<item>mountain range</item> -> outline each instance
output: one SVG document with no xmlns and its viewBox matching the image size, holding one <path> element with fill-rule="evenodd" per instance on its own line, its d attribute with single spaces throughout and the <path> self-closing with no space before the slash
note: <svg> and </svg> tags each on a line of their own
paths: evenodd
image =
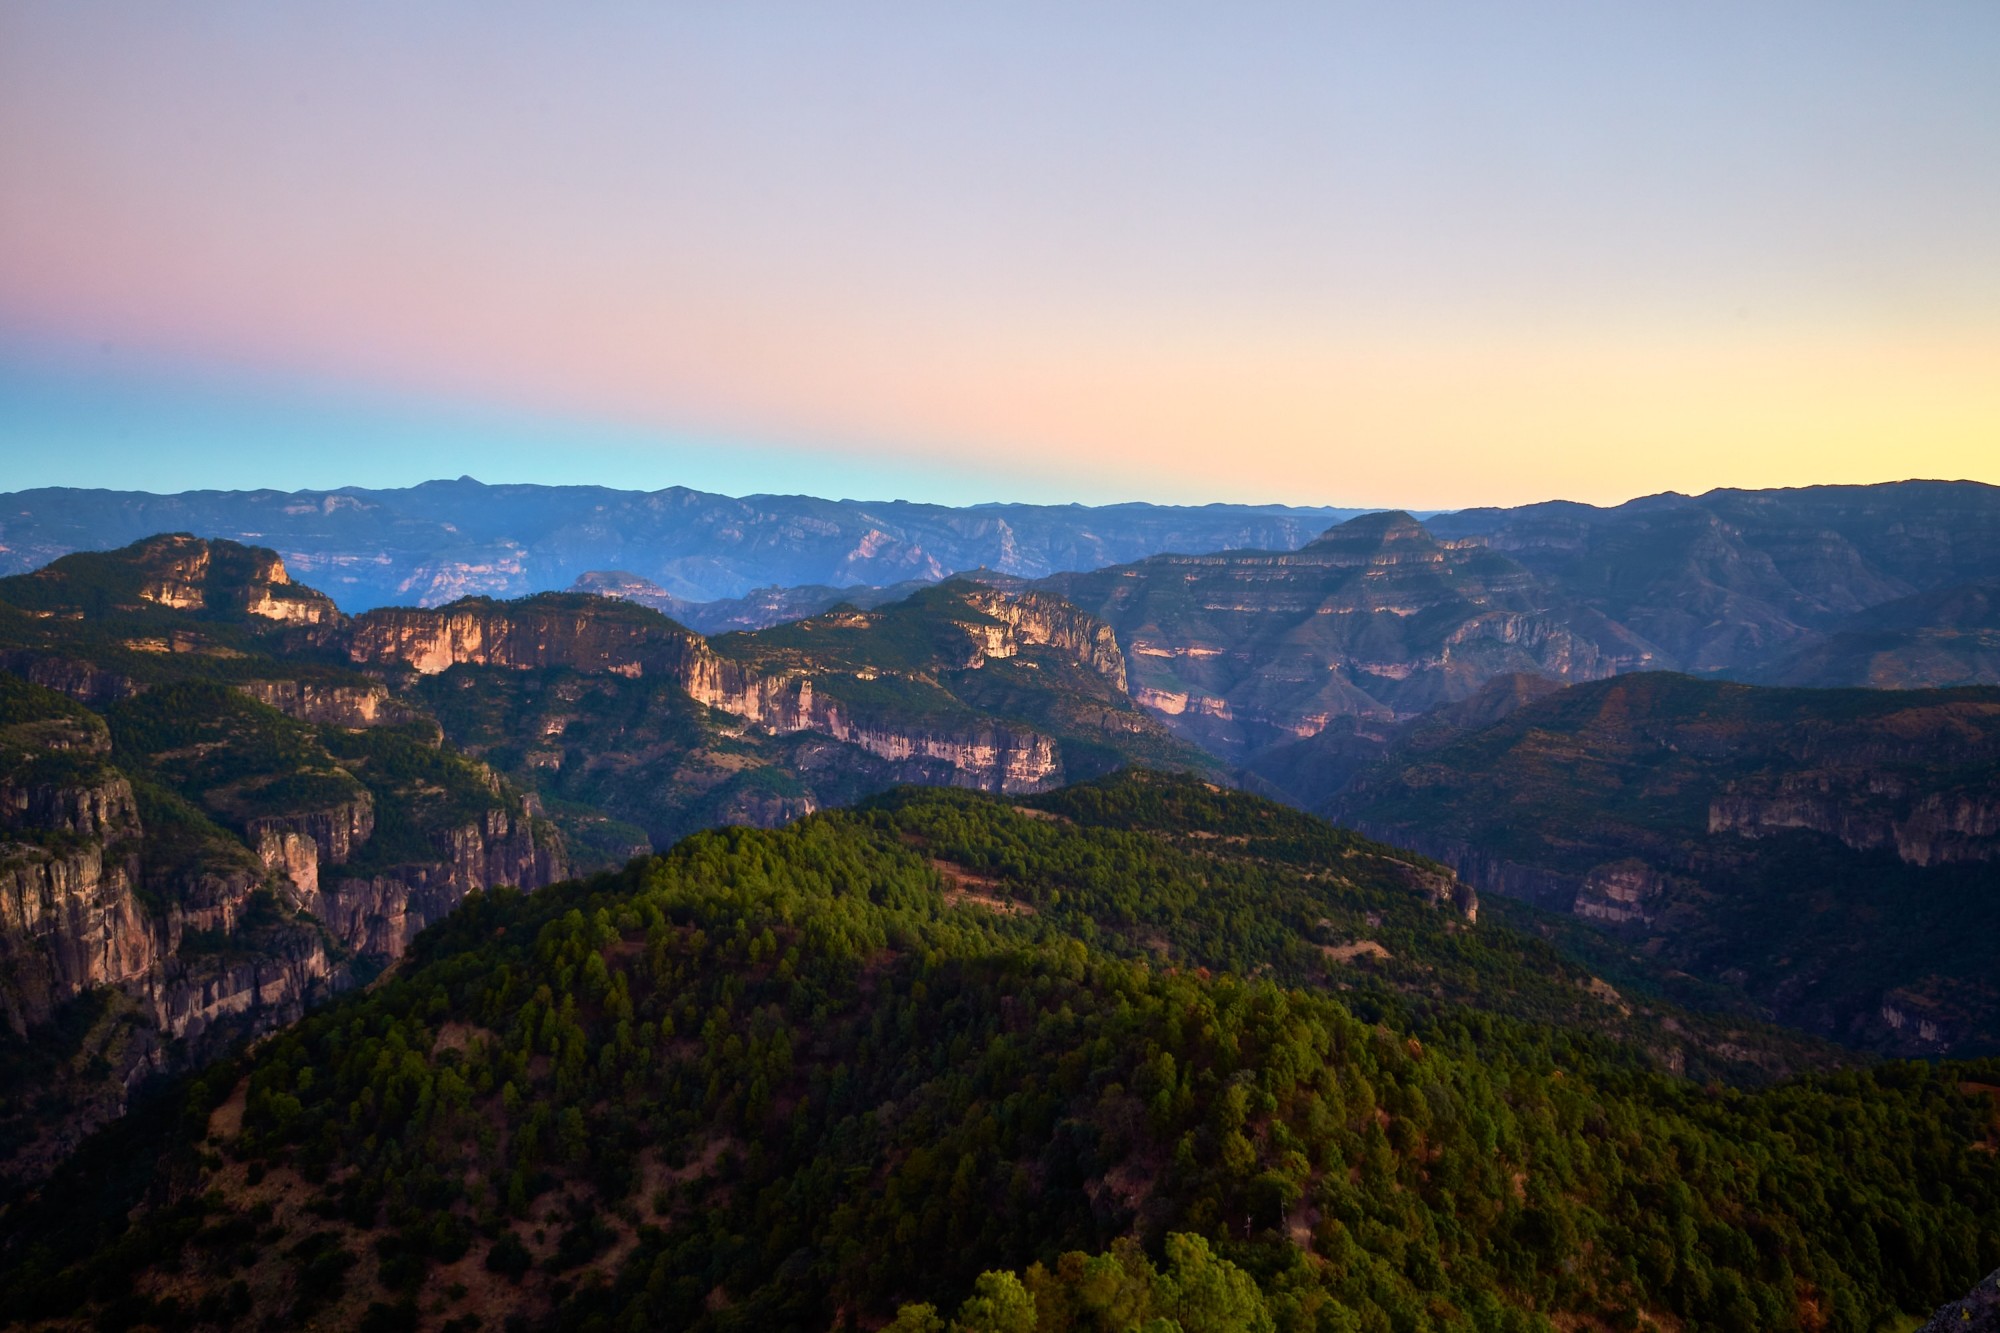
<svg viewBox="0 0 2000 1333">
<path fill-rule="evenodd" d="M 2000 689 L 1992 686 L 1993 488 L 1919 483 L 1432 516 L 1360 514 L 1284 543 L 1150 554 L 1101 568 L 763 587 L 697 600 L 618 560 L 527 595 L 345 610 L 271 548 L 181 533 L 65 555 L 0 587 L 0 1320 L 175 1329 L 318 1322 L 371 1328 L 864 1326 L 997 1328 L 1029 1306 L 1051 1327 L 1567 1327 L 1877 1328 L 1931 1308 L 2000 1263 L 1991 876 L 2000 855 Z M 945 1236 L 950 1263 L 897 1262 Z"/>
<path fill-rule="evenodd" d="M 1253 546 L 1290 547 L 1360 510 L 1214 504 L 1205 506 L 992 504 L 966 507 L 769 495 L 736 498 L 679 488 L 643 492 L 591 486 L 486 485 L 465 477 L 397 489 L 342 488 L 328 491 L 193 491 L 170 495 L 58 487 L 0 495 L 0 574 L 27 572 L 71 552 L 116 548 L 158 533 L 181 531 L 276 549 L 293 573 L 325 591 L 348 613 L 388 604 L 435 606 L 470 594 L 506 597 L 563 589 L 594 571 L 627 571 L 688 602 L 732 599 L 765 587 L 883 585 L 914 579 L 932 582 L 975 566 L 1025 576 L 1114 563 L 1161 551 Z"/>
<path fill-rule="evenodd" d="M 713 823 L 777 824 L 908 781 L 1027 793 L 1134 764 L 1210 771 L 1215 763 L 1131 703 L 1111 630 L 1047 594 L 942 583 L 873 613 L 850 609 L 756 633 L 704 638 L 653 611 L 611 599 L 563 593 L 344 615 L 326 596 L 293 581 L 274 551 L 169 535 L 109 553 L 80 553 L 0 584 L 0 960 L 0 1011 L 17 1037 L 41 1034 L 16 1062 L 50 1074 L 0 1103 L 16 1121 L 1 1174 L 36 1174 L 154 1073 L 197 1064 L 236 1038 L 295 1019 L 305 1006 L 371 975 L 468 894 L 503 884 L 530 888 L 648 852 Z"/>
</svg>

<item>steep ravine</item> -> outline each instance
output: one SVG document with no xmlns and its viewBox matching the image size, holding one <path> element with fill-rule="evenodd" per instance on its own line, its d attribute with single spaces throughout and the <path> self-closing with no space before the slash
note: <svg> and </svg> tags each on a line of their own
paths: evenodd
<svg viewBox="0 0 2000 1333">
<path fill-rule="evenodd" d="M 8 686 L 7 716 L 39 710 L 48 715 L 0 725 L 0 1009 L 9 1068 L 39 1070 L 31 1082 L 0 1089 L 0 1188 L 32 1182 L 92 1129 L 122 1114 L 149 1077 L 201 1065 L 234 1041 L 294 1022 L 313 1003 L 351 984 L 358 963 L 373 967 L 396 958 L 419 929 L 449 912 L 469 892 L 504 883 L 536 888 L 566 875 L 566 858 L 548 826 L 500 807 L 432 836 L 431 854 L 359 876 L 342 873 L 375 833 L 374 803 L 367 794 L 338 805 L 249 819 L 235 837 L 165 803 L 165 825 L 151 829 L 131 778 L 112 764 L 109 734 L 96 717 L 20 684 Z"/>
</svg>

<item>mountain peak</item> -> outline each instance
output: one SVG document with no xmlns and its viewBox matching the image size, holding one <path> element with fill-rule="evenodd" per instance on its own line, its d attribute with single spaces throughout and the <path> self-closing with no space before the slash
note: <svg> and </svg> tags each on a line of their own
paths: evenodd
<svg viewBox="0 0 2000 1333">
<path fill-rule="evenodd" d="M 42 569 L 0 583 L 0 599 L 40 610 L 79 611 L 90 617 L 143 610 L 146 604 L 224 619 L 242 615 L 289 623 L 316 624 L 337 620 L 340 614 L 330 599 L 315 589 L 293 582 L 278 552 L 267 548 L 178 532 L 155 535 L 115 550 L 77 553 L 58 559 Z"/>
<path fill-rule="evenodd" d="M 1386 510 L 1359 516 L 1329 528 L 1302 549 L 1373 546 L 1399 541 L 1420 540 L 1426 542 L 1435 541 L 1433 535 L 1406 510 Z"/>
</svg>

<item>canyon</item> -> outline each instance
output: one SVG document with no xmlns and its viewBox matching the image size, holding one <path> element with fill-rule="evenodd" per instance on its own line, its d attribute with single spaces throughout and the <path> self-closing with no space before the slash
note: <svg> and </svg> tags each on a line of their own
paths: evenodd
<svg viewBox="0 0 2000 1333">
<path fill-rule="evenodd" d="M 1317 809 L 1453 867 L 1460 885 L 1597 931 L 1644 976 L 1688 975 L 1742 997 L 1758 1014 L 1869 1049 L 1912 1056 L 1988 1049 L 2000 1004 L 1965 942 L 1990 932 L 1976 888 L 2000 845 L 1989 692 L 1929 688 L 1993 681 L 1994 488 L 1913 483 L 1438 515 L 1370 512 L 1316 531 L 1301 511 L 1136 514 L 1149 542 L 1189 533 L 1246 543 L 1105 563 L 1136 536 L 981 548 L 995 529 L 961 525 L 975 577 L 871 535 L 801 586 L 754 585 L 754 561 L 721 582 L 673 581 L 614 542 L 556 566 L 497 560 L 498 583 L 434 571 L 417 602 L 470 586 L 511 592 L 563 577 L 572 589 L 345 611 L 271 549 L 180 534 L 67 557 L 0 583 L 0 663 L 10 684 L 8 773 L 0 788 L 0 933 L 9 972 L 0 1005 L 30 1064 L 60 1049 L 38 1110 L 10 1102 L 10 1124 L 91 1126 L 120 1111 L 153 1074 L 187 1066 L 395 963 L 417 934 L 476 891 L 545 885 L 728 822 L 771 827 L 909 782 L 1023 796 L 1134 765 L 1189 771 Z M 781 505 L 741 520 L 743 542 L 831 552 L 852 512 L 773 529 Z M 415 531 L 373 499 L 328 493 L 294 532 L 362 521 Z M 423 498 L 440 524 L 453 505 L 533 507 L 538 492 L 452 483 Z M 75 1138 L 23 1129 L 10 1178 L 32 1178 Z M 1899 690 L 1776 689 L 1764 682 Z"/>
<path fill-rule="evenodd" d="M 83 553 L 0 583 L 9 778 L 0 782 L 0 946 L 7 967 L 0 1008 L 26 1059 L 66 1071 L 3 1111 L 19 1149 L 0 1168 L 0 1182 L 32 1180 L 91 1127 L 122 1112 L 151 1076 L 198 1065 L 233 1042 L 294 1021 L 309 1005 L 395 964 L 415 936 L 477 891 L 553 884 L 581 866 L 612 864 L 712 822 L 775 824 L 906 781 L 1027 794 L 1138 759 L 1193 768 L 1209 764 L 1130 703 L 1113 632 L 1052 596 L 959 583 L 935 586 L 877 612 L 845 607 L 771 631 L 707 640 L 647 608 L 574 593 L 371 611 L 353 619 L 291 576 L 275 552 L 170 534 L 112 553 Z M 522 690 L 540 693 L 548 709 L 523 708 Z"/>
<path fill-rule="evenodd" d="M 1656 963 L 1741 990 L 1772 1019 L 1855 1044 L 1909 1057 L 2000 1047 L 2000 1001 L 1983 941 L 2000 923 L 1990 888 L 2000 860 L 2000 688 L 1898 691 L 1777 689 L 1652 672 L 1540 692 L 1494 687 L 1506 699 L 1466 711 L 1458 726 L 1431 719 L 1396 731 L 1377 760 L 1356 764 L 1321 808 L 1332 818 L 1439 859 L 1489 897 L 1504 895 L 1609 932 Z"/>
</svg>

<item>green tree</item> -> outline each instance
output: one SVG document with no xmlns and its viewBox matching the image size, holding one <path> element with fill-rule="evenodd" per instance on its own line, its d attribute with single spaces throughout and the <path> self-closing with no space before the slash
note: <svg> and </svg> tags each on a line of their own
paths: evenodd
<svg viewBox="0 0 2000 1333">
<path fill-rule="evenodd" d="M 962 1303 L 951 1327 L 952 1333 L 1035 1333 L 1037 1324 L 1034 1300 L 1017 1276 L 1010 1272 L 989 1271 L 980 1275 L 974 1285 L 973 1294 Z"/>
<path fill-rule="evenodd" d="M 1178 1323 L 1185 1333 L 1275 1333 L 1272 1317 L 1250 1274 L 1214 1253 L 1206 1240 L 1195 1234 L 1171 1233 L 1166 1244 L 1167 1266 L 1155 1285 L 1155 1310 Z"/>
</svg>

